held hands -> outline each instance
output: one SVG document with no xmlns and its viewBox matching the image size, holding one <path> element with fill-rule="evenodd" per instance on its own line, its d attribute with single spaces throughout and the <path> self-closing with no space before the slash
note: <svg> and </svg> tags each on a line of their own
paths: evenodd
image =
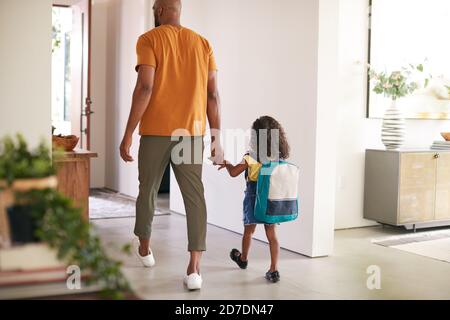
<svg viewBox="0 0 450 320">
<path fill-rule="evenodd" d="M 130 150 L 132 143 L 132 136 L 127 134 L 125 134 L 121 143 L 120 148 L 120 154 L 122 159 L 126 162 L 133 162 L 134 160 L 130 154 Z"/>
<path fill-rule="evenodd" d="M 224 160 L 222 164 L 218 165 L 218 171 L 223 170 L 221 169 L 227 168 L 225 167 L 229 164 L 228 161 Z"/>
<path fill-rule="evenodd" d="M 210 160 L 214 163 L 212 164 L 216 166 L 220 166 L 224 165 L 224 153 L 223 149 L 221 145 L 219 145 L 214 148 L 211 149 L 211 157 L 208 159 Z"/>
</svg>

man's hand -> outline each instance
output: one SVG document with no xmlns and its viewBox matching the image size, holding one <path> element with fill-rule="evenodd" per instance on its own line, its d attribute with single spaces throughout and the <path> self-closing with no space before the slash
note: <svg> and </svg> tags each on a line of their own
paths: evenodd
<svg viewBox="0 0 450 320">
<path fill-rule="evenodd" d="M 125 134 L 125 135 L 120 146 L 120 154 L 122 159 L 126 162 L 133 162 L 134 160 L 130 154 L 130 150 L 132 143 L 132 136 Z"/>
<path fill-rule="evenodd" d="M 224 159 L 223 163 L 218 165 L 219 166 L 218 171 L 222 170 L 222 169 L 226 168 L 226 167 L 229 163 L 225 160 Z"/>
<path fill-rule="evenodd" d="M 209 158 L 213 163 L 213 165 L 223 165 L 224 163 L 224 153 L 223 149 L 221 145 L 219 145 L 215 147 L 212 147 L 211 152 L 211 157 Z"/>
<path fill-rule="evenodd" d="M 223 164 L 224 160 L 224 154 L 220 139 L 221 120 L 220 113 L 220 101 L 219 94 L 217 86 L 217 71 L 210 71 L 208 75 L 208 79 L 207 94 L 208 97 L 207 102 L 207 115 L 211 132 L 211 157 L 209 158 L 213 163 L 215 165 L 219 165 Z"/>
</svg>

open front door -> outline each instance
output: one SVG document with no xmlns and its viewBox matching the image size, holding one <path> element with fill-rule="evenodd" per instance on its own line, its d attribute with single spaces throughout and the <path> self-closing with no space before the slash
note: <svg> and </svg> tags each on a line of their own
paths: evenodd
<svg viewBox="0 0 450 320">
<path fill-rule="evenodd" d="M 90 117 L 92 113 L 90 93 L 90 38 L 91 0 L 55 0 L 53 14 L 54 43 L 53 64 L 53 85 L 52 120 L 57 134 L 68 135 L 72 134 L 80 137 L 78 148 L 90 150 Z"/>
<path fill-rule="evenodd" d="M 90 96 L 90 26 L 91 0 L 79 0 L 72 5 L 73 13 L 73 20 L 74 40 L 77 44 L 73 46 L 72 58 L 74 56 L 72 73 L 74 79 L 72 88 L 74 93 L 73 97 L 72 130 L 72 134 L 76 135 L 80 137 L 80 143 L 79 148 L 90 150 L 90 117 L 93 113 L 91 106 L 92 102 Z"/>
</svg>

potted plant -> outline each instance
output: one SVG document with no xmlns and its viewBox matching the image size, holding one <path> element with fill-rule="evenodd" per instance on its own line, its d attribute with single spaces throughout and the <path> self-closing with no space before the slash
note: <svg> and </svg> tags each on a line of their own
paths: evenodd
<svg viewBox="0 0 450 320">
<path fill-rule="evenodd" d="M 382 134 L 382 140 L 387 149 L 398 149 L 403 145 L 405 138 L 405 120 L 401 111 L 397 105 L 397 100 L 411 94 L 421 87 L 421 84 L 415 79 L 417 74 L 425 72 L 423 64 L 415 65 L 412 64 L 407 67 L 403 67 L 399 70 L 394 71 L 390 73 L 386 72 L 378 72 L 374 70 L 369 66 L 369 78 L 373 85 L 373 91 L 377 94 L 382 94 L 386 97 L 391 99 L 391 105 L 386 111 L 383 119 Z M 429 80 L 427 77 L 424 82 L 424 87 L 428 86 Z"/>
<path fill-rule="evenodd" d="M 110 259 L 105 252 L 100 241 L 89 223 L 82 218 L 82 210 L 73 206 L 72 201 L 53 189 L 34 190 L 18 194 L 19 201 L 29 203 L 30 210 L 37 223 L 36 237 L 57 251 L 58 258 L 68 265 L 75 265 L 79 267 L 83 274 L 88 275 L 85 279 L 86 284 L 94 284 L 101 287 L 104 295 L 108 298 L 121 299 L 129 290 L 129 285 L 120 270 L 121 263 Z M 130 253 L 131 246 L 127 244 L 121 250 L 126 253 Z"/>
<path fill-rule="evenodd" d="M 21 135 L 17 135 L 16 141 L 10 137 L 4 138 L 0 143 L 0 188 L 3 189 L 3 199 L 10 203 L 14 203 L 14 192 L 26 192 L 32 190 L 41 190 L 49 188 L 55 188 L 57 185 L 57 180 L 49 151 L 43 142 L 34 150 L 29 151 L 26 141 Z M 7 216 L 9 223 L 7 228 L 10 237 L 13 242 L 18 243 L 36 242 L 38 240 L 35 235 L 36 224 L 31 214 L 27 204 L 16 203 L 6 208 Z M 2 222 L 6 219 L 3 217 Z"/>
<path fill-rule="evenodd" d="M 55 169 L 52 165 L 52 157 L 49 149 L 43 142 L 34 150 L 30 152 L 23 137 L 18 135 L 16 141 L 8 136 L 0 141 L 0 233 L 5 225 L 5 220 L 9 221 L 12 237 L 15 242 L 39 241 L 44 242 L 57 251 L 58 258 L 70 265 L 78 265 L 83 272 L 89 273 L 86 282 L 100 285 L 109 298 L 119 298 L 129 289 L 128 284 L 120 270 L 120 263 L 109 259 L 102 247 L 100 240 L 93 231 L 89 223 L 82 218 L 81 209 L 74 206 L 72 201 L 61 194 L 55 189 L 57 182 L 55 175 Z M 129 253 L 131 245 L 125 245 L 122 250 Z M 7 220 L 4 213 L 6 205 L 9 207 Z M 55 151 L 54 155 L 59 156 L 59 152 Z"/>
</svg>

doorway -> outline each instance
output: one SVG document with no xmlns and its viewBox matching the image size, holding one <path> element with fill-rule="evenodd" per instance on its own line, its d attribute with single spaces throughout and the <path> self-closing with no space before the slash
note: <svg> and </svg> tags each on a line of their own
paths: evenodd
<svg viewBox="0 0 450 320">
<path fill-rule="evenodd" d="M 90 98 L 90 38 L 91 0 L 57 0 L 53 3 L 52 12 L 52 123 L 54 135 L 74 135 L 80 138 L 77 148 L 90 150 L 90 118 L 93 113 L 91 106 L 92 102 Z"/>
</svg>

